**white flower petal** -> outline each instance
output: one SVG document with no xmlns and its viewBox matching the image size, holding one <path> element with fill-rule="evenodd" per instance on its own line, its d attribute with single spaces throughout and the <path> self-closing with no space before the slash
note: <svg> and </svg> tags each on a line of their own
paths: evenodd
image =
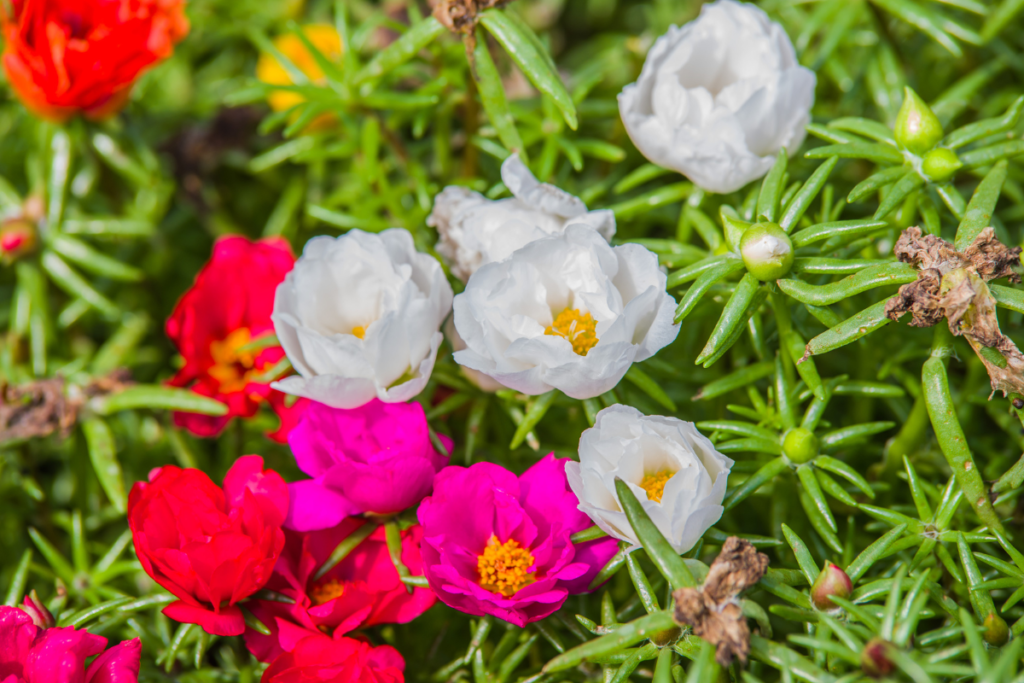
<svg viewBox="0 0 1024 683">
<path fill-rule="evenodd" d="M 318 237 L 308 242 L 301 257 L 276 292 L 273 320 L 283 348 L 299 375 L 283 379 L 273 386 L 284 392 L 307 397 L 338 408 L 355 408 L 377 397 L 388 402 L 407 401 L 423 390 L 430 375 L 441 339 L 440 326 L 451 309 L 453 293 L 440 265 L 433 257 L 416 252 L 411 235 L 404 229 L 389 229 L 376 234 L 353 230 L 338 238 Z"/>
<path fill-rule="evenodd" d="M 680 327 L 671 321 L 676 301 L 665 292 L 666 276 L 660 271 L 656 255 L 638 245 L 610 246 L 595 230 L 583 224 L 570 224 L 563 232 L 528 244 L 503 261 L 487 264 L 476 271 L 454 303 L 454 325 L 466 348 L 455 353 L 456 362 L 474 371 L 482 372 L 507 387 L 533 396 L 556 388 L 576 399 L 592 398 L 612 389 L 640 356 L 647 357 L 675 339 Z M 567 308 L 592 316 L 597 343 L 580 356 L 566 337 L 544 333 Z"/>
<path fill-rule="evenodd" d="M 783 30 L 755 5 L 728 0 L 719 0 L 703 6 L 699 18 L 681 27 L 672 27 L 651 47 L 637 83 L 626 86 L 618 97 L 621 117 L 633 144 L 653 163 L 678 171 L 709 192 L 730 193 L 765 174 L 771 167 L 780 148 L 794 154 L 804 138 L 814 97 L 815 75 L 798 63 L 793 46 Z"/>
<path fill-rule="evenodd" d="M 449 186 L 438 194 L 427 224 L 437 229 L 440 239 L 436 248 L 448 264 L 453 274 L 465 282 L 480 268 L 486 264 L 503 260 L 519 249 L 538 239 L 561 233 L 569 223 L 583 223 L 594 229 L 608 242 L 615 233 L 615 215 L 609 210 L 589 211 L 580 199 L 552 185 L 539 182 L 515 153 L 502 162 L 502 179 L 514 197 L 497 200 L 490 200 L 475 192 L 459 186 Z"/>
<path fill-rule="evenodd" d="M 669 417 L 656 416 L 646 417 L 630 406 L 615 405 L 598 412 L 594 427 L 581 434 L 579 450 L 580 463 L 567 463 L 566 470 L 570 487 L 580 501 L 579 509 L 591 517 L 595 524 L 610 535 L 639 547 L 639 540 L 626 521 L 615 490 L 615 479 L 621 479 L 628 484 L 653 522 L 677 552 L 686 553 L 720 517 L 732 460 L 717 452 L 711 442 L 698 432 L 693 424 Z M 640 486 L 645 476 L 664 472 L 673 473 L 664 486 L 660 502 L 648 499 L 647 492 Z"/>
</svg>

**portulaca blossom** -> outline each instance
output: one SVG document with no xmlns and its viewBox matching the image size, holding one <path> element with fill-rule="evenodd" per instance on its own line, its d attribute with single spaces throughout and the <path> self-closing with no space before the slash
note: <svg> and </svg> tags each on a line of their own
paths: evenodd
<svg viewBox="0 0 1024 683">
<path fill-rule="evenodd" d="M 322 236 L 310 239 L 294 268 L 277 289 L 272 317 L 278 338 L 297 374 L 285 378 L 271 385 L 280 391 L 309 398 L 336 408 L 357 408 L 376 397 L 385 402 L 408 401 L 422 391 L 433 369 L 436 353 L 443 338 L 440 327 L 451 308 L 453 293 L 438 260 L 416 251 L 409 231 L 395 228 L 376 234 L 353 230 L 337 238 Z"/>
<path fill-rule="evenodd" d="M 580 501 L 579 509 L 587 514 L 607 534 L 632 544 L 632 550 L 641 546 L 621 507 L 615 488 L 616 477 L 626 482 L 656 526 L 678 553 L 688 552 L 707 530 L 719 520 L 723 512 L 722 503 L 733 461 L 716 450 L 713 444 L 697 430 L 693 423 L 669 417 L 643 415 L 633 407 L 616 404 L 598 413 L 594 427 L 582 432 L 579 448 L 580 462 L 567 462 L 566 469 L 569 486 Z"/>
<path fill-rule="evenodd" d="M 638 81 L 625 87 L 618 97 L 621 117 L 634 144 L 651 162 L 680 172 L 704 190 L 720 193 L 732 192 L 767 173 L 781 148 L 793 154 L 803 141 L 814 98 L 815 74 L 798 63 L 793 45 L 782 28 L 755 5 L 727 0 L 704 5 L 698 18 L 682 27 L 673 27 L 656 41 L 647 57 Z"/>
<path fill-rule="evenodd" d="M 588 211 L 582 200 L 552 185 L 539 182 L 515 153 L 503 162 L 501 169 L 502 180 L 514 197 L 491 201 L 478 193 L 461 186 L 447 186 L 435 199 L 434 207 L 426 223 L 437 229 L 440 237 L 436 249 L 449 265 L 453 274 L 464 282 L 482 265 L 507 258 L 516 250 L 537 239 L 559 233 L 570 223 L 584 223 L 598 231 L 606 240 L 610 240 L 616 229 L 614 214 L 609 210 Z"/>
<path fill-rule="evenodd" d="M 659 269 L 656 255 L 640 245 L 628 244 L 612 248 L 596 231 L 587 226 L 570 224 L 559 234 L 534 241 L 502 261 L 484 265 L 471 276 L 465 290 L 454 299 L 454 325 L 467 347 L 453 355 L 462 366 L 484 373 L 505 386 L 533 396 L 556 388 L 575 399 L 587 399 L 614 388 L 633 362 L 643 361 L 674 340 L 680 327 L 672 322 L 676 301 L 666 293 L 666 275 Z"/>
</svg>

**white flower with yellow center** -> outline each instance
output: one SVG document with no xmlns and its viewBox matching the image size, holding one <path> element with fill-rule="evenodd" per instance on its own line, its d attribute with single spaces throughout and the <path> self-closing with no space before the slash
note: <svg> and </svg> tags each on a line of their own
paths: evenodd
<svg viewBox="0 0 1024 683">
<path fill-rule="evenodd" d="M 609 535 L 632 544 L 634 550 L 641 545 L 621 508 L 615 488 L 616 477 L 625 481 L 654 523 L 676 551 L 681 554 L 690 550 L 707 530 L 721 518 L 728 477 L 733 461 L 716 450 L 713 444 L 697 430 L 693 423 L 669 417 L 643 415 L 635 408 L 616 404 L 598 413 L 594 427 L 583 432 L 579 446 L 579 461 L 566 463 L 567 482 L 580 501 L 579 508 Z"/>
<path fill-rule="evenodd" d="M 514 197 L 491 201 L 479 193 L 460 186 L 449 186 L 436 196 L 433 210 L 427 220 L 428 225 L 437 228 L 440 238 L 436 248 L 449 265 L 453 274 L 464 282 L 482 265 L 507 258 L 513 252 L 536 239 L 559 233 L 570 223 L 584 223 L 598 231 L 608 241 L 615 233 L 615 215 L 609 210 L 588 211 L 586 205 L 578 198 L 552 185 L 539 182 L 515 153 L 503 162 L 501 169 L 502 180 Z"/>
<path fill-rule="evenodd" d="M 559 234 L 531 242 L 501 262 L 486 264 L 476 271 L 454 303 L 455 327 L 467 346 L 453 355 L 462 366 L 486 374 L 505 386 L 533 396 L 555 388 L 576 399 L 593 398 L 615 387 L 633 362 L 643 361 L 674 340 L 680 327 L 672 322 L 676 302 L 666 291 L 666 275 L 659 269 L 657 256 L 642 246 L 631 244 L 612 247 L 589 226 L 570 224 Z"/>
<path fill-rule="evenodd" d="M 451 309 L 453 293 L 439 262 L 431 256 L 416 252 L 410 232 L 395 227 L 376 234 L 355 230 L 336 238 L 322 236 L 311 239 L 290 273 L 276 291 L 273 319 L 277 336 L 297 374 L 274 383 L 273 388 L 339 408 L 356 408 L 376 398 L 386 402 L 406 402 L 422 391 L 432 372 L 438 348 L 443 338 L 439 328 Z"/>
<path fill-rule="evenodd" d="M 673 27 L 652 46 L 637 82 L 626 86 L 619 96 L 620 113 L 627 132 L 638 149 L 652 162 L 682 173 L 704 190 L 721 193 L 735 191 L 769 171 L 780 148 L 793 154 L 803 141 L 814 101 L 815 74 L 798 63 L 793 46 L 786 33 L 757 6 L 732 0 L 722 0 L 702 6 L 700 17 L 681 27 Z"/>
</svg>

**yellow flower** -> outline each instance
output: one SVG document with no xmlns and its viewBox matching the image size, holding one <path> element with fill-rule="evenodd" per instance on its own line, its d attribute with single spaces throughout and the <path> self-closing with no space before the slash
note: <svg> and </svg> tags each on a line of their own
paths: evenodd
<svg viewBox="0 0 1024 683">
<path fill-rule="evenodd" d="M 286 34 L 276 38 L 273 45 L 314 83 L 323 83 L 325 79 L 324 74 L 313 56 L 299 37 L 293 34 Z M 327 24 L 309 24 L 302 28 L 303 34 L 326 58 L 334 62 L 339 62 L 344 49 L 335 27 Z M 283 65 L 272 54 L 262 54 L 257 64 L 256 75 L 259 80 L 270 85 L 290 85 L 294 83 Z M 299 93 L 284 91 L 275 91 L 268 96 L 270 107 L 276 111 L 285 110 L 303 102 L 304 98 Z"/>
</svg>

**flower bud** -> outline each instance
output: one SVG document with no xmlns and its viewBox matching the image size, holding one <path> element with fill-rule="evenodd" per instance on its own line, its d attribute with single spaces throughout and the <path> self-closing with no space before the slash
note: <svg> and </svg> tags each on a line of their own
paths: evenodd
<svg viewBox="0 0 1024 683">
<path fill-rule="evenodd" d="M 650 636 L 650 641 L 660 649 L 673 644 L 682 636 L 682 629 L 677 626 L 673 627 L 654 633 Z"/>
<path fill-rule="evenodd" d="M 995 612 L 991 612 L 984 620 L 983 624 L 985 628 L 983 635 L 984 640 L 991 645 L 996 646 L 1002 646 L 1009 640 L 1009 629 L 1006 622 L 999 616 Z"/>
<path fill-rule="evenodd" d="M 879 637 L 875 637 L 867 642 L 861 654 L 861 666 L 864 673 L 874 678 L 881 678 L 890 674 L 894 669 L 894 665 L 889 656 L 890 649 L 893 647 L 891 643 Z"/>
<path fill-rule="evenodd" d="M 786 275 L 792 266 L 794 258 L 792 242 L 784 230 L 778 224 L 765 222 L 766 223 L 756 223 L 746 230 L 739 242 L 739 250 L 747 270 L 759 280 L 764 281 L 776 280 Z"/>
<path fill-rule="evenodd" d="M 56 622 L 52 614 L 45 606 L 39 598 L 35 590 L 32 590 L 29 595 L 24 596 L 22 609 L 32 620 L 33 624 L 40 628 L 51 628 L 56 626 Z M 1005 622 L 1003 625 L 1005 631 Z"/>
<path fill-rule="evenodd" d="M 928 152 L 924 157 L 922 165 L 922 171 L 928 179 L 934 182 L 943 182 L 951 178 L 963 164 L 952 150 L 941 148 L 937 148 Z"/>
<path fill-rule="evenodd" d="M 905 90 L 905 98 L 897 116 L 894 132 L 897 143 L 902 147 L 916 154 L 921 155 L 934 147 L 943 136 L 942 127 L 938 119 L 927 104 L 908 86 Z"/>
<path fill-rule="evenodd" d="M 816 436 L 809 430 L 801 427 L 792 429 L 787 432 L 783 441 L 783 454 L 793 462 L 797 464 L 806 463 L 818 455 L 819 442 Z"/>
<path fill-rule="evenodd" d="M 831 610 L 837 607 L 830 599 L 834 596 L 844 599 L 848 598 L 852 592 L 852 582 L 847 573 L 833 563 L 826 561 L 825 566 L 813 584 L 811 591 L 811 598 L 815 606 L 820 610 Z"/>
<path fill-rule="evenodd" d="M 15 218 L 0 224 L 0 257 L 4 262 L 9 263 L 34 250 L 37 243 L 37 232 L 35 226 L 29 221 L 23 218 Z"/>
</svg>

